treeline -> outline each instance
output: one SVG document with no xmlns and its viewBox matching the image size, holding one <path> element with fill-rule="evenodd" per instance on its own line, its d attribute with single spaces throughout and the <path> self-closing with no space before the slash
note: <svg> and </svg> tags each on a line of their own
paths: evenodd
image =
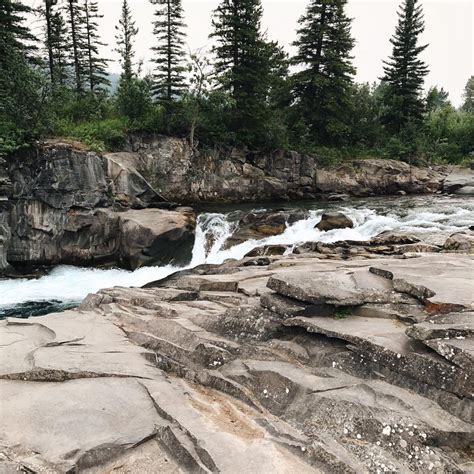
<svg viewBox="0 0 474 474">
<path fill-rule="evenodd" d="M 295 57 L 290 57 L 278 43 L 269 39 L 260 26 L 263 12 L 260 0 L 222 0 L 213 15 L 211 37 L 214 45 L 211 51 L 198 50 L 190 53 L 186 49 L 186 31 L 181 0 L 155 0 L 153 63 L 152 73 L 144 73 L 142 64 L 137 62 L 135 41 L 138 30 L 128 0 L 123 0 L 120 20 L 116 27 L 116 44 L 107 46 L 120 54 L 122 71 L 117 89 L 111 93 L 108 70 L 108 58 L 104 57 L 98 22 L 100 17 L 97 0 L 43 0 L 41 8 L 34 12 L 26 4 L 16 0 L 0 0 L 0 154 L 6 154 L 38 137 L 52 135 L 77 138 L 98 149 L 119 147 L 126 132 L 134 130 L 186 137 L 192 146 L 215 147 L 244 147 L 252 150 L 291 149 L 317 153 L 328 160 L 356 156 L 388 156 L 410 161 L 418 160 L 459 162 L 474 151 L 474 76 L 467 81 L 462 108 L 454 108 L 443 88 L 435 87 L 423 94 L 424 80 L 429 68 L 419 56 L 429 46 L 419 43 L 424 27 L 423 12 L 418 0 L 403 0 L 398 13 L 398 24 L 392 38 L 392 54 L 384 63 L 384 75 L 371 85 L 354 83 L 355 69 L 351 57 L 354 41 L 351 32 L 351 20 L 345 13 L 346 0 L 311 0 L 298 25 Z M 39 39 L 29 31 L 25 17 L 34 13 L 40 16 L 44 27 Z"/>
</svg>

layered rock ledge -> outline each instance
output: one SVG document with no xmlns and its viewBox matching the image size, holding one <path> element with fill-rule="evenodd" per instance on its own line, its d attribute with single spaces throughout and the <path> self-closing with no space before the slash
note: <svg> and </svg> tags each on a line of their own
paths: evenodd
<svg viewBox="0 0 474 474">
<path fill-rule="evenodd" d="M 473 467 L 473 364 L 474 344 L 473 257 L 461 253 L 394 256 L 367 255 L 351 259 L 308 251 L 286 256 L 251 257 L 217 266 L 207 265 L 178 273 L 142 288 L 111 288 L 87 297 L 78 310 L 27 319 L 9 318 L 0 325 L 1 464 L 5 473 L 20 469 L 30 472 L 372 472 L 470 472 Z"/>
</svg>

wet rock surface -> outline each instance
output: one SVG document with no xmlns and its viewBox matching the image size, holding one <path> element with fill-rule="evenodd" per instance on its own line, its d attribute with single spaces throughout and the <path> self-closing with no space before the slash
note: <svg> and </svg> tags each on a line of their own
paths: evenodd
<svg viewBox="0 0 474 474">
<path fill-rule="evenodd" d="M 428 253 L 417 257 L 372 255 L 348 259 L 309 252 L 284 256 L 268 255 L 266 265 L 248 266 L 255 256 L 219 265 L 207 265 L 173 275 L 144 288 L 111 288 L 89 296 L 77 310 L 26 319 L 9 318 L 0 324 L 0 390 L 2 401 L 0 461 L 5 472 L 21 469 L 37 472 L 112 472 L 310 472 L 468 472 L 472 470 L 473 412 L 473 256 L 457 253 Z"/>
</svg>

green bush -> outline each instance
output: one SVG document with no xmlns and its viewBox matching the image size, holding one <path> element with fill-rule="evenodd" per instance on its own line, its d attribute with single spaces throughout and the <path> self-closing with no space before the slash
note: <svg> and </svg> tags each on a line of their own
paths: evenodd
<svg viewBox="0 0 474 474">
<path fill-rule="evenodd" d="M 80 141 L 96 152 L 101 152 L 111 150 L 118 150 L 122 146 L 128 129 L 128 125 L 126 119 L 122 118 L 111 118 L 109 119 L 76 123 L 69 121 L 61 121 L 57 124 L 57 128 L 55 134 L 63 137 L 70 138 Z"/>
</svg>

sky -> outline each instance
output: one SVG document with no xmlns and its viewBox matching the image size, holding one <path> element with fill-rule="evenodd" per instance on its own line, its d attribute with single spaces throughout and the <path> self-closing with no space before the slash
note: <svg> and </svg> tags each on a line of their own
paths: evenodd
<svg viewBox="0 0 474 474">
<path fill-rule="evenodd" d="M 462 92 L 469 76 L 474 75 L 474 0 L 421 0 L 424 9 L 426 29 L 421 39 L 422 43 L 429 44 L 422 57 L 429 66 L 430 72 L 426 79 L 426 89 L 435 85 L 444 87 L 448 92 L 454 105 L 459 106 L 462 102 Z M 393 34 L 397 21 L 398 0 L 349 0 L 346 8 L 349 17 L 353 18 L 352 33 L 356 41 L 353 53 L 357 73 L 355 79 L 359 82 L 373 82 L 383 74 L 383 59 L 387 59 L 391 52 L 390 38 Z M 295 51 L 291 44 L 296 38 L 297 23 L 310 0 L 262 0 L 264 11 L 262 26 L 267 32 L 270 39 L 277 40 L 285 47 L 290 54 Z M 216 0 L 182 0 L 187 26 L 187 48 L 192 51 L 201 48 L 211 48 L 212 42 L 208 37 L 211 30 L 211 14 L 220 1 Z M 149 48 L 154 45 L 152 26 L 154 7 L 148 0 L 129 0 L 132 13 L 139 30 L 135 45 L 137 59 L 143 59 L 145 71 L 151 67 L 150 61 L 152 53 Z M 121 0 L 98 0 L 100 11 L 104 16 L 99 25 L 102 38 L 108 45 L 103 52 L 105 56 L 112 60 L 109 67 L 112 72 L 120 72 L 117 53 L 113 50 L 115 46 L 115 28 L 121 12 Z M 34 6 L 38 6 L 41 0 L 28 0 Z"/>
</svg>

